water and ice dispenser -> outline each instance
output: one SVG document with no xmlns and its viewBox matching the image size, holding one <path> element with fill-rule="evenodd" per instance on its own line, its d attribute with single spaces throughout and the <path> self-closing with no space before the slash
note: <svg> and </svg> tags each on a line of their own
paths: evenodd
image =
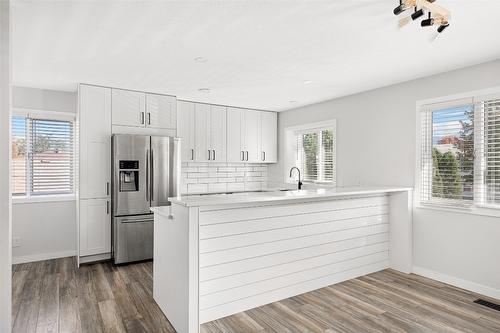
<svg viewBox="0 0 500 333">
<path fill-rule="evenodd" d="M 139 191 L 139 161 L 135 160 L 119 160 L 119 192 L 130 192 Z"/>
</svg>

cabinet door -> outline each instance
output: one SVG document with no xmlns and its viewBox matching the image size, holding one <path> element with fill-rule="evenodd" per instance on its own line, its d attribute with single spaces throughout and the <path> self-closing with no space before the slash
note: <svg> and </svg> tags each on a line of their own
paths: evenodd
<svg viewBox="0 0 500 333">
<path fill-rule="evenodd" d="M 102 198 L 109 197 L 110 193 L 111 169 L 111 88 L 106 88 L 93 86 L 81 85 L 79 93 L 80 145 L 80 161 L 79 165 L 80 171 L 79 183 L 80 191 L 80 198 Z"/>
<path fill-rule="evenodd" d="M 102 254 L 111 252 L 111 225 L 110 204 L 109 199 L 91 199 L 87 200 L 80 200 L 79 209 L 79 255 L 82 256 Z"/>
<path fill-rule="evenodd" d="M 146 123 L 145 104 L 145 93 L 133 91 L 117 89 L 112 89 L 112 115 L 113 125 L 134 126 L 144 127 Z"/>
<path fill-rule="evenodd" d="M 214 106 L 213 104 L 210 108 L 210 120 L 209 137 L 210 149 L 212 150 L 211 161 L 220 162 L 226 162 L 226 107 L 220 106 Z"/>
<path fill-rule="evenodd" d="M 209 152 L 210 147 L 209 140 L 209 128 L 210 110 L 210 106 L 206 104 L 202 104 L 196 103 L 195 106 L 195 161 L 208 162 L 210 157 Z"/>
<path fill-rule="evenodd" d="M 227 153 L 227 162 L 242 162 L 244 158 L 243 155 L 243 151 L 244 149 L 243 144 L 244 128 L 243 130 L 244 120 L 244 110 L 237 108 L 228 108 L 227 111 Z"/>
<path fill-rule="evenodd" d="M 260 139 L 260 124 L 260 111 L 249 110 L 245 110 L 245 145 L 246 157 L 245 161 L 253 163 L 261 162 Z"/>
<path fill-rule="evenodd" d="M 183 101 L 177 101 L 177 137 L 181 138 L 181 162 L 189 162 L 195 160 L 195 103 Z"/>
<path fill-rule="evenodd" d="M 261 161 L 265 163 L 277 163 L 277 112 L 261 112 Z"/>
<path fill-rule="evenodd" d="M 146 94 L 146 127 L 165 129 L 176 129 L 176 98 L 171 96 L 162 95 L 156 94 Z"/>
</svg>

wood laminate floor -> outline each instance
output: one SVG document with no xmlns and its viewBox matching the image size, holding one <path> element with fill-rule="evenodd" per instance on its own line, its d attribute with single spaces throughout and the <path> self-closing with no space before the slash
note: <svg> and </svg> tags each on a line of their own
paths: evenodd
<svg viewBox="0 0 500 333">
<path fill-rule="evenodd" d="M 500 332 L 500 312 L 473 303 L 480 295 L 415 275 L 404 275 L 391 270 L 385 270 L 254 309 L 202 325 L 201 333 L 236 333 L 254 332 L 265 333 L 319 332 L 323 333 L 346 332 Z M 13 270 L 13 332 L 175 332 L 152 298 L 152 262 L 115 266 L 108 262 L 83 266 L 77 269 L 73 257 L 26 264 L 14 265 Z"/>
</svg>

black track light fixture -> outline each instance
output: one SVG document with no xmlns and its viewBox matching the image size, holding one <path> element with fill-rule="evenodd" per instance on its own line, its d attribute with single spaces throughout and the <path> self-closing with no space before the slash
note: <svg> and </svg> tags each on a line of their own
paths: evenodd
<svg viewBox="0 0 500 333">
<path fill-rule="evenodd" d="M 432 18 L 428 18 L 430 19 L 425 19 L 421 21 L 421 25 L 422 27 L 426 27 L 434 25 L 434 19 Z"/>
<path fill-rule="evenodd" d="M 419 9 L 418 11 L 415 7 L 415 12 L 412 14 L 411 15 L 412 20 L 416 20 L 422 16 L 424 15 L 424 13 L 423 9 Z"/>
<path fill-rule="evenodd" d="M 407 9 L 405 5 L 403 4 L 400 5 L 394 9 L 393 13 L 396 15 L 398 15 L 405 11 Z"/>
<path fill-rule="evenodd" d="M 431 17 L 431 13 L 429 11 L 428 16 L 428 18 L 421 21 L 421 25 L 422 27 L 426 27 L 434 25 L 434 18 Z"/>
<path fill-rule="evenodd" d="M 447 22 L 446 22 L 442 24 L 438 27 L 437 31 L 438 33 L 442 33 L 445 29 L 449 27 L 449 23 Z"/>
<path fill-rule="evenodd" d="M 451 17 L 451 12 L 447 9 L 437 4 L 436 5 L 437 0 L 398 0 L 399 4 L 393 11 L 395 15 L 399 15 L 409 9 L 413 9 L 411 15 L 405 17 L 399 20 L 399 27 L 401 28 L 409 22 L 422 19 L 421 24 L 422 27 L 436 26 L 438 27 L 437 31 L 439 34 L 448 28 Z"/>
<path fill-rule="evenodd" d="M 393 11 L 394 14 L 397 15 L 401 14 L 403 12 L 408 8 L 406 4 L 402 2 L 404 1 L 402 0 L 399 1 L 399 6 L 396 7 Z"/>
</svg>

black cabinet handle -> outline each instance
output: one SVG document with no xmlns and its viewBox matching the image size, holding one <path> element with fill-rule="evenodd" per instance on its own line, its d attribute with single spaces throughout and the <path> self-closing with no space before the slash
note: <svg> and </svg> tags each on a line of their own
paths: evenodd
<svg viewBox="0 0 500 333">
<path fill-rule="evenodd" d="M 191 160 L 194 160 L 194 149 L 191 149 Z"/>
<path fill-rule="evenodd" d="M 211 150 L 213 151 L 213 160 L 216 160 L 216 151 L 215 150 Z"/>
<path fill-rule="evenodd" d="M 109 201 L 107 201 L 106 204 L 106 211 L 109 216 Z"/>
</svg>

